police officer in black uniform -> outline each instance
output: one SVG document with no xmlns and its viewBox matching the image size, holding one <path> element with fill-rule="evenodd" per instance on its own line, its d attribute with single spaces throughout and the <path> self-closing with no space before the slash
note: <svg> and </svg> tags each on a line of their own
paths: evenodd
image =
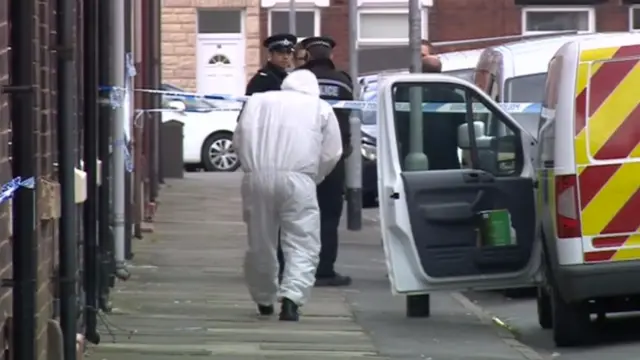
<svg viewBox="0 0 640 360">
<path fill-rule="evenodd" d="M 246 95 L 249 96 L 255 93 L 264 92 L 274 90 L 280 90 L 282 82 L 287 75 L 286 69 L 290 66 L 293 47 L 296 45 L 297 37 L 291 34 L 276 34 L 268 38 L 263 42 L 263 46 L 268 49 L 269 54 L 269 58 L 264 67 L 260 69 L 250 80 L 247 85 L 246 91 Z"/>
<path fill-rule="evenodd" d="M 297 41 L 297 36 L 289 34 L 277 34 L 266 38 L 262 45 L 269 50 L 269 58 L 264 67 L 260 69 L 250 80 L 247 86 L 245 94 L 248 96 L 257 93 L 275 90 L 280 90 L 283 81 L 288 74 L 286 68 L 290 66 L 292 53 Z M 284 269 L 284 256 L 280 244 L 278 244 L 277 256 L 279 264 L 279 279 L 281 279 Z"/>
<path fill-rule="evenodd" d="M 338 251 L 338 228 L 344 203 L 343 194 L 345 183 L 345 159 L 351 152 L 349 119 L 351 110 L 335 109 L 335 114 L 338 119 L 342 136 L 343 150 L 343 157 L 338 163 L 335 168 L 317 187 L 317 194 L 321 217 L 321 245 L 320 260 L 316 275 L 316 286 L 346 286 L 351 284 L 351 278 L 335 272 L 334 267 Z M 334 40 L 328 37 L 310 37 L 301 42 L 302 46 L 307 52 L 309 58 L 307 63 L 301 67 L 314 73 L 318 79 L 322 99 L 329 100 L 354 100 L 351 78 L 343 71 L 337 70 L 332 60 L 332 51 L 336 44 Z"/>
</svg>

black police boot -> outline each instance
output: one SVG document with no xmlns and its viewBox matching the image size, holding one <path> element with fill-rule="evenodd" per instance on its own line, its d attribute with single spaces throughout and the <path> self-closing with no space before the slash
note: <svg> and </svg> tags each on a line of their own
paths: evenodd
<svg viewBox="0 0 640 360">
<path fill-rule="evenodd" d="M 298 306 L 291 300 L 287 298 L 283 298 L 282 301 L 281 311 L 279 316 L 279 320 L 284 321 L 298 321 L 299 319 Z"/>
<path fill-rule="evenodd" d="M 269 316 L 273 314 L 274 313 L 274 309 L 273 305 L 258 305 L 258 310 L 261 316 Z"/>
<path fill-rule="evenodd" d="M 339 274 L 340 273 L 334 273 L 333 276 L 316 276 L 315 287 L 334 287 L 347 286 L 351 285 L 352 281 L 351 277 Z"/>
</svg>

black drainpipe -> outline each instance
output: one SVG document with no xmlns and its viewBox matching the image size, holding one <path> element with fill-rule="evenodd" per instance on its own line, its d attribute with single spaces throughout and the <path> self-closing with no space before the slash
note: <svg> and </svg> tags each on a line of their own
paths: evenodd
<svg viewBox="0 0 640 360">
<path fill-rule="evenodd" d="M 113 235 L 111 229 L 110 206 L 110 179 L 111 175 L 110 162 L 111 126 L 111 107 L 108 103 L 108 93 L 106 90 L 101 97 L 101 106 L 99 111 L 98 132 L 98 156 L 101 163 L 101 185 L 98 190 L 98 221 L 100 274 L 99 287 L 99 308 L 108 313 L 111 309 L 109 300 L 110 284 L 115 270 L 113 256 Z M 99 29 L 98 33 L 99 81 L 100 86 L 110 84 L 111 64 L 114 60 L 111 52 L 112 42 L 110 26 L 111 10 L 110 1 L 97 1 L 99 18 L 98 23 Z"/>
<path fill-rule="evenodd" d="M 58 62 L 57 66 L 59 92 L 58 99 L 58 116 L 57 120 L 59 177 L 61 192 L 61 214 L 59 232 L 59 259 L 60 309 L 60 321 L 63 334 L 64 354 L 64 360 L 76 360 L 77 315 L 78 307 L 76 288 L 78 271 L 77 256 L 77 210 L 74 197 L 75 169 L 75 161 L 78 138 L 76 132 L 78 119 L 76 102 L 77 94 L 77 81 L 76 77 L 74 29 L 77 18 L 75 13 L 76 5 L 76 0 L 57 0 L 57 45 L 56 49 Z"/>
<path fill-rule="evenodd" d="M 11 93 L 12 149 L 13 157 L 12 162 L 13 174 L 24 179 L 37 176 L 35 157 L 37 141 L 35 127 L 37 111 L 35 107 L 35 52 L 34 41 L 36 37 L 34 20 L 36 12 L 35 0 L 14 0 L 10 2 L 11 42 L 11 85 L 3 88 L 3 92 Z M 36 190 L 18 189 L 13 200 L 13 248 L 12 252 L 13 266 L 13 281 L 9 281 L 13 288 L 13 328 L 12 359 L 35 360 L 35 312 L 38 251 L 36 233 Z"/>
<path fill-rule="evenodd" d="M 146 41 L 145 46 L 147 53 L 145 67 L 147 72 L 146 77 L 146 81 L 152 89 L 161 89 L 157 76 L 158 59 L 156 57 L 156 47 L 159 45 L 155 43 L 157 36 L 157 6 L 160 2 L 153 0 L 146 1 L 147 7 L 145 12 L 146 16 Z M 159 112 L 153 112 L 148 115 L 150 119 L 144 124 L 149 127 L 148 136 L 148 152 L 147 159 L 149 182 L 149 198 L 150 202 L 155 202 L 158 196 L 159 190 L 159 167 L 158 140 L 159 126 L 162 114 Z M 151 95 L 151 108 L 156 109 L 161 108 L 161 97 L 158 95 Z"/>
<path fill-rule="evenodd" d="M 98 45 L 98 7 L 97 0 L 86 0 L 83 7 L 84 45 L 84 145 L 84 162 L 87 175 L 87 199 L 84 205 L 84 268 L 85 312 L 85 336 L 88 341 L 97 345 L 101 339 L 97 330 L 98 289 L 99 273 L 97 238 L 98 206 L 97 165 L 97 131 L 98 109 Z"/>
<path fill-rule="evenodd" d="M 132 183 L 133 173 L 125 172 L 125 253 L 125 260 L 132 260 L 134 256 L 132 246 L 132 240 L 133 236 L 132 232 L 133 226 L 133 208 L 131 203 L 132 197 Z M 133 8 L 133 0 L 125 0 L 125 54 L 133 54 L 132 37 L 133 26 L 132 22 Z M 134 131 L 130 129 L 130 142 L 133 142 L 134 136 Z M 132 93 L 130 100 L 134 100 L 134 93 Z M 131 154 L 134 155 L 130 147 L 129 149 Z M 135 83 L 131 85 L 135 88 Z M 125 146 L 129 147 L 129 142 Z M 129 79 L 133 82 L 133 78 Z M 135 63 L 134 59 L 131 60 Z"/>
</svg>

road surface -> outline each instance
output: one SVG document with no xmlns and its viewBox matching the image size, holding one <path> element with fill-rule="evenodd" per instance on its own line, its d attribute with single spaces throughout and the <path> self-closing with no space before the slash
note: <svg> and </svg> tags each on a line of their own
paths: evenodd
<svg viewBox="0 0 640 360">
<path fill-rule="evenodd" d="M 556 348 L 553 342 L 551 331 L 541 329 L 537 321 L 537 313 L 535 299 L 532 295 L 515 298 L 509 298 L 499 291 L 491 292 L 468 292 L 463 294 L 468 300 L 474 304 L 488 317 L 495 316 L 509 326 L 514 335 L 523 345 L 537 353 L 544 359 L 577 360 L 628 360 L 640 358 L 640 315 L 635 314 L 609 316 L 606 322 L 594 325 L 597 341 L 592 346 L 576 348 Z M 364 216 L 370 224 L 378 222 L 377 209 L 366 209 Z"/>
</svg>

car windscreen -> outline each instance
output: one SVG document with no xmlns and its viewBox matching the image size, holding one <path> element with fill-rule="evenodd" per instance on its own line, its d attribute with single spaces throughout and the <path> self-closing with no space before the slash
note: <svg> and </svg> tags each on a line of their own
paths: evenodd
<svg viewBox="0 0 640 360">
<path fill-rule="evenodd" d="M 545 86 L 546 72 L 537 74 L 515 77 L 511 78 L 506 81 L 504 102 L 511 103 L 535 103 L 540 104 L 543 99 Z M 511 114 L 517 122 L 525 128 L 529 133 L 533 135 L 537 134 L 538 124 L 540 118 L 540 114 Z"/>
<path fill-rule="evenodd" d="M 204 99 L 200 98 L 188 97 L 183 97 L 170 95 L 165 99 L 162 100 L 166 102 L 174 100 L 178 100 L 185 103 L 186 111 L 205 112 L 210 112 L 218 107 L 212 101 L 208 101 Z M 170 92 L 179 93 L 185 92 L 185 90 L 170 84 L 162 84 L 161 87 L 162 90 Z"/>
<path fill-rule="evenodd" d="M 201 99 L 190 97 L 168 96 L 164 101 L 168 103 L 170 101 L 174 101 L 174 100 L 183 102 L 185 105 L 185 111 L 190 112 L 210 112 L 217 108 L 214 104 L 203 99 Z"/>
<path fill-rule="evenodd" d="M 360 117 L 363 125 L 376 125 L 376 111 L 363 111 Z M 361 99 L 363 101 L 369 101 L 373 102 L 377 101 L 377 92 L 375 88 L 369 88 L 362 92 Z"/>
</svg>

